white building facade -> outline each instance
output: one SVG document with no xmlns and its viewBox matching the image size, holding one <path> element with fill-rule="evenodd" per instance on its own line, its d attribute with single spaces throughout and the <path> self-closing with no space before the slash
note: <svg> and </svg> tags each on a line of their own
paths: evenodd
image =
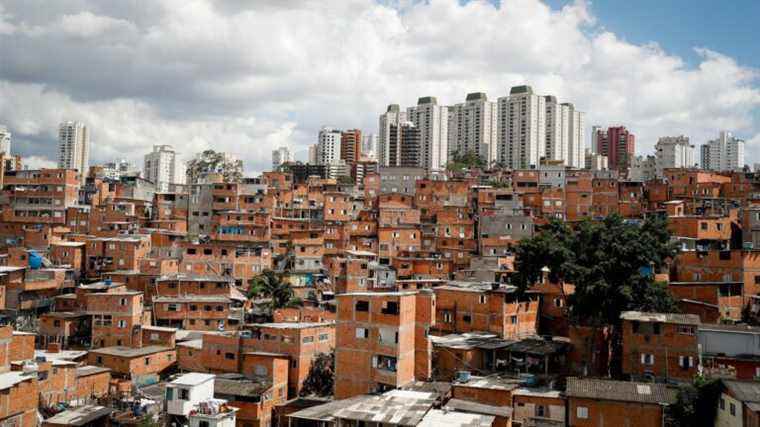
<svg viewBox="0 0 760 427">
<path fill-rule="evenodd" d="M 7 127 L 0 125 L 0 153 L 5 153 L 6 155 L 10 155 L 11 147 L 11 133 Z"/>
<path fill-rule="evenodd" d="M 479 92 L 467 94 L 465 102 L 449 107 L 448 140 L 449 155 L 456 153 L 463 155 L 467 153 L 475 153 L 486 165 L 490 165 L 497 160 L 497 131 L 498 109 L 497 104 L 488 100 L 485 93 Z"/>
<path fill-rule="evenodd" d="M 280 166 L 285 163 L 292 162 L 293 158 L 290 150 L 286 147 L 280 147 L 272 151 L 272 170 L 276 170 Z"/>
<path fill-rule="evenodd" d="M 400 144 L 398 140 L 399 133 L 392 134 L 392 129 L 397 129 L 400 124 L 407 121 L 407 116 L 406 112 L 402 112 L 398 104 L 392 104 L 387 107 L 386 113 L 379 116 L 379 126 L 377 140 L 377 158 L 380 166 L 396 166 L 390 163 L 391 158 L 400 158 Z"/>
<path fill-rule="evenodd" d="M 87 173 L 89 165 L 89 133 L 87 128 L 83 123 L 74 121 L 67 121 L 59 125 L 59 153 L 58 167 L 64 169 L 75 169 L 79 171 L 83 180 Z"/>
<path fill-rule="evenodd" d="M 671 168 L 689 168 L 695 165 L 694 147 L 689 143 L 689 137 L 681 135 L 673 137 L 661 137 L 655 145 L 656 165 L 656 176 L 661 179 L 664 175 L 664 169 Z"/>
<path fill-rule="evenodd" d="M 498 98 L 498 161 L 507 167 L 514 169 L 527 169 L 539 167 L 541 157 L 546 153 L 546 125 L 545 121 L 546 113 L 545 97 L 534 94 L 531 86 L 516 86 L 511 88 L 509 96 Z"/>
<path fill-rule="evenodd" d="M 340 130 L 327 127 L 323 127 L 319 132 L 316 153 L 316 163 L 323 165 L 334 164 L 339 162 L 341 158 L 341 137 L 342 133 Z"/>
<path fill-rule="evenodd" d="M 424 168 L 429 171 L 442 171 L 448 160 L 448 107 L 444 106 L 439 106 L 435 97 L 429 96 L 419 98 L 417 106 L 408 108 L 407 111 L 407 119 L 413 123 L 420 132 L 420 141 L 419 166 Z"/>
<path fill-rule="evenodd" d="M 734 137 L 731 132 L 721 130 L 719 138 L 710 141 L 702 147 L 702 168 L 707 170 L 718 171 L 737 171 L 742 169 L 745 163 L 744 152 L 744 147 L 745 141 Z"/>
<path fill-rule="evenodd" d="M 154 145 L 152 153 L 145 154 L 143 172 L 144 178 L 154 183 L 158 192 L 168 192 L 171 184 L 185 184 L 186 180 L 186 171 L 185 166 L 179 159 L 177 154 L 171 145 Z"/>
</svg>

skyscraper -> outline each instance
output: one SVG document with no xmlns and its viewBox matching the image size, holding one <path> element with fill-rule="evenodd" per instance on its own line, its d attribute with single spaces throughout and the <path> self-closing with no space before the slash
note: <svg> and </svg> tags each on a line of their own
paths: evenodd
<svg viewBox="0 0 760 427">
<path fill-rule="evenodd" d="M 689 142 L 689 137 L 681 135 L 674 137 L 661 137 L 655 145 L 656 161 L 656 177 L 661 178 L 664 176 L 663 171 L 668 168 L 686 168 L 693 167 L 695 163 L 694 154 L 694 147 Z"/>
<path fill-rule="evenodd" d="M 419 129 L 420 135 L 420 147 L 419 166 L 431 171 L 439 171 L 443 169 L 448 160 L 448 108 L 444 106 L 438 106 L 436 97 L 429 96 L 419 98 L 417 106 L 407 108 L 407 118 Z"/>
<path fill-rule="evenodd" d="M 360 129 L 351 129 L 351 130 L 342 131 L 341 138 L 340 158 L 350 165 L 355 164 L 359 159 L 361 155 L 362 133 Z"/>
<path fill-rule="evenodd" d="M 524 169 L 537 167 L 541 158 L 545 153 L 546 140 L 545 136 L 546 128 L 545 120 L 546 114 L 545 98 L 534 94 L 531 86 L 516 86 L 511 88 L 509 96 L 498 98 L 498 160 L 506 166 L 515 169 Z"/>
<path fill-rule="evenodd" d="M 741 170 L 744 166 L 744 141 L 733 136 L 731 132 L 725 131 L 721 131 L 719 137 L 702 146 L 702 168 L 715 171 L 736 171 Z"/>
<path fill-rule="evenodd" d="M 400 145 L 398 140 L 393 140 L 391 133 L 391 128 L 394 124 L 397 129 L 401 123 L 406 122 L 407 118 L 406 112 L 402 112 L 398 104 L 392 104 L 387 107 L 386 113 L 379 116 L 379 123 L 377 153 L 378 163 L 382 166 L 397 166 L 397 163 L 391 163 L 390 158 L 400 159 L 400 152 L 398 152 Z M 398 138 L 398 132 L 394 136 Z M 397 150 L 394 152 L 391 150 Z"/>
<path fill-rule="evenodd" d="M 185 166 L 178 158 L 177 154 L 171 145 L 153 145 L 153 151 L 144 156 L 144 166 L 143 170 L 144 178 L 154 183 L 158 192 L 168 192 L 171 184 L 184 184 L 186 181 Z"/>
<path fill-rule="evenodd" d="M 495 102 L 489 102 L 485 93 L 471 93 L 466 96 L 466 102 L 449 107 L 448 140 L 449 154 L 458 153 L 462 155 L 469 153 L 474 153 L 485 163 L 489 165 L 497 160 L 497 126 L 498 110 Z"/>
<path fill-rule="evenodd" d="M 368 133 L 370 134 L 363 134 L 362 141 L 361 158 L 368 159 L 377 159 L 378 141 L 377 134 Z"/>
<path fill-rule="evenodd" d="M 291 162 L 293 161 L 292 155 L 289 149 L 283 146 L 276 149 L 272 151 L 272 170 L 276 170 L 278 167 L 284 163 Z"/>
<path fill-rule="evenodd" d="M 11 145 L 11 133 L 7 127 L 0 125 L 0 153 L 5 153 L 6 157 L 10 155 Z"/>
<path fill-rule="evenodd" d="M 82 180 L 84 180 L 89 166 L 89 135 L 87 127 L 82 122 L 69 121 L 59 124 L 59 156 L 58 167 L 64 169 L 75 169 L 79 171 Z"/>
<path fill-rule="evenodd" d="M 323 127 L 320 131 L 318 136 L 317 153 L 317 163 L 324 165 L 340 163 L 341 158 L 341 143 L 342 131 L 328 127 Z"/>
<path fill-rule="evenodd" d="M 623 126 L 616 127 L 609 127 L 607 131 L 599 130 L 595 136 L 598 146 L 598 153 L 607 156 L 610 170 L 615 170 L 626 176 L 632 164 L 635 151 L 635 135 L 631 133 Z"/>
<path fill-rule="evenodd" d="M 318 149 L 318 144 L 313 144 L 308 147 L 308 158 L 307 163 L 312 165 L 316 165 L 319 164 L 317 155 Z"/>
<path fill-rule="evenodd" d="M 568 155 L 565 159 L 565 165 L 575 168 L 583 168 L 585 164 L 585 113 L 576 110 L 573 104 L 569 103 L 565 103 L 561 105 L 569 110 L 568 116 L 569 120 Z"/>
</svg>

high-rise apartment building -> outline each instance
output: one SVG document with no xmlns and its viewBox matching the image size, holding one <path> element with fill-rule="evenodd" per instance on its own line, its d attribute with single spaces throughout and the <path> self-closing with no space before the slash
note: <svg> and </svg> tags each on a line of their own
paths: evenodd
<svg viewBox="0 0 760 427">
<path fill-rule="evenodd" d="M 341 143 L 342 131 L 328 127 L 324 127 L 319 131 L 316 157 L 317 163 L 324 165 L 338 163 L 341 158 Z"/>
<path fill-rule="evenodd" d="M 318 144 L 313 144 L 308 147 L 308 158 L 307 163 L 313 165 L 315 165 L 319 164 L 318 161 L 318 155 L 317 157 L 318 149 Z"/>
<path fill-rule="evenodd" d="M 11 145 L 11 133 L 7 127 L 0 125 L 0 153 L 5 153 L 6 157 L 10 155 Z"/>
<path fill-rule="evenodd" d="M 497 128 L 498 110 L 496 102 L 489 102 L 485 93 L 471 93 L 466 96 L 466 102 L 449 107 L 448 140 L 449 154 L 458 153 L 462 155 L 469 153 L 475 153 L 485 164 L 489 165 L 497 160 Z"/>
<path fill-rule="evenodd" d="M 545 96 L 545 121 L 546 125 L 545 136 L 545 159 L 553 161 L 560 161 L 566 166 L 576 168 L 582 168 L 585 164 L 585 113 L 576 110 L 572 103 L 558 103 L 555 96 Z"/>
<path fill-rule="evenodd" d="M 283 146 L 276 149 L 272 151 L 272 170 L 277 170 L 278 167 L 285 163 L 292 162 L 293 160 L 292 154 L 288 148 Z"/>
<path fill-rule="evenodd" d="M 369 160 L 376 160 L 378 157 L 377 153 L 378 149 L 378 141 L 377 134 L 364 134 L 362 138 L 361 158 Z"/>
<path fill-rule="evenodd" d="M 144 165 L 143 170 L 144 178 L 154 183 L 156 187 L 156 192 L 168 192 L 171 184 L 184 184 L 186 181 L 186 173 L 184 164 L 179 159 L 177 154 L 171 145 L 153 145 L 153 151 L 144 156 Z"/>
<path fill-rule="evenodd" d="M 687 168 L 695 166 L 694 151 L 694 146 L 691 145 L 688 137 L 682 135 L 673 137 L 661 137 L 655 145 L 656 159 L 656 177 L 661 178 L 664 176 L 663 171 L 668 168 Z"/>
<path fill-rule="evenodd" d="M 398 163 L 391 163 L 391 159 L 400 159 L 400 143 L 394 136 L 398 138 L 399 134 L 391 135 L 391 130 L 393 126 L 397 129 L 400 124 L 407 121 L 407 113 L 400 110 L 399 104 L 392 104 L 388 106 L 386 113 L 379 116 L 379 130 L 377 142 L 377 155 L 378 161 L 381 166 L 396 166 Z"/>
<path fill-rule="evenodd" d="M 498 98 L 498 161 L 508 167 L 515 169 L 522 169 L 535 168 L 540 164 L 540 159 L 545 153 L 546 139 L 545 135 L 546 129 L 545 119 L 546 113 L 545 97 L 534 94 L 531 86 L 516 86 L 511 88 L 509 96 Z"/>
<path fill-rule="evenodd" d="M 707 170 L 720 171 L 736 171 L 741 170 L 744 166 L 744 147 L 745 141 L 734 137 L 731 132 L 725 131 L 721 131 L 718 138 L 710 141 L 702 146 L 701 151 L 702 168 Z"/>
<path fill-rule="evenodd" d="M 597 171 L 608 170 L 608 161 L 606 156 L 593 152 L 589 149 L 585 149 L 585 169 L 593 171 Z"/>
<path fill-rule="evenodd" d="M 635 135 L 633 134 L 623 126 L 609 127 L 607 131 L 599 130 L 595 136 L 598 146 L 598 153 L 608 157 L 609 169 L 619 171 L 622 175 L 626 175 L 631 167 L 635 153 Z"/>
<path fill-rule="evenodd" d="M 84 181 L 89 165 L 89 135 L 87 127 L 82 122 L 69 121 L 59 124 L 59 156 L 58 167 L 62 169 L 76 169 Z"/>
<path fill-rule="evenodd" d="M 408 108 L 407 111 L 407 118 L 419 129 L 420 135 L 420 149 L 419 166 L 431 171 L 439 171 L 444 168 L 448 160 L 448 108 L 445 106 L 438 106 L 436 97 L 428 96 L 419 98 L 417 106 Z"/>
<path fill-rule="evenodd" d="M 361 130 L 357 129 L 342 131 L 341 138 L 341 149 L 340 158 L 350 165 L 355 164 L 361 156 L 362 134 Z"/>
</svg>

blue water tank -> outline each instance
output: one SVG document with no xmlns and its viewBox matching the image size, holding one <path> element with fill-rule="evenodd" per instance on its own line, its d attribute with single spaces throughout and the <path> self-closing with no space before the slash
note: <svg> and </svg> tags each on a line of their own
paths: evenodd
<svg viewBox="0 0 760 427">
<path fill-rule="evenodd" d="M 42 257 L 35 252 L 33 251 L 29 251 L 28 253 L 29 267 L 34 270 L 36 269 L 40 269 L 42 266 Z"/>
</svg>

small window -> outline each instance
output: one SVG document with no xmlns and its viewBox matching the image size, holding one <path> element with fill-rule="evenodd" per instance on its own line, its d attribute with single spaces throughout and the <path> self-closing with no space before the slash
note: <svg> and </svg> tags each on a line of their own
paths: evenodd
<svg viewBox="0 0 760 427">
<path fill-rule="evenodd" d="M 225 352 L 225 359 L 232 360 L 233 360 L 235 359 L 235 355 L 236 354 L 227 352 L 226 354 Z"/>
<path fill-rule="evenodd" d="M 656 335 L 660 335 L 661 331 L 661 324 L 659 323 L 653 323 L 653 334 Z"/>
<path fill-rule="evenodd" d="M 465 323 L 471 323 L 471 321 L 472 319 L 470 314 L 463 314 L 462 319 Z"/>
<path fill-rule="evenodd" d="M 482 304 L 486 304 L 487 300 L 487 298 L 485 294 L 481 294 L 479 297 L 479 303 Z"/>
<path fill-rule="evenodd" d="M 588 408 L 586 407 L 578 406 L 577 409 L 576 414 L 577 418 L 582 419 L 587 419 L 588 417 Z"/>
<path fill-rule="evenodd" d="M 368 312 L 369 310 L 369 301 L 365 301 L 359 300 L 358 302 L 357 300 L 355 307 L 355 311 Z"/>
<path fill-rule="evenodd" d="M 146 357 L 144 360 L 144 364 L 147 366 L 150 365 L 150 357 Z"/>
<path fill-rule="evenodd" d="M 307 337 L 303 337 L 302 341 L 304 344 L 309 343 L 313 343 L 314 341 L 314 337 L 312 336 L 305 336 Z"/>
<path fill-rule="evenodd" d="M 367 339 L 369 336 L 369 329 L 359 327 L 361 328 L 356 328 L 356 338 L 365 339 Z"/>
<path fill-rule="evenodd" d="M 736 405 L 734 403 L 730 403 L 730 412 L 731 416 L 736 416 Z"/>
</svg>

